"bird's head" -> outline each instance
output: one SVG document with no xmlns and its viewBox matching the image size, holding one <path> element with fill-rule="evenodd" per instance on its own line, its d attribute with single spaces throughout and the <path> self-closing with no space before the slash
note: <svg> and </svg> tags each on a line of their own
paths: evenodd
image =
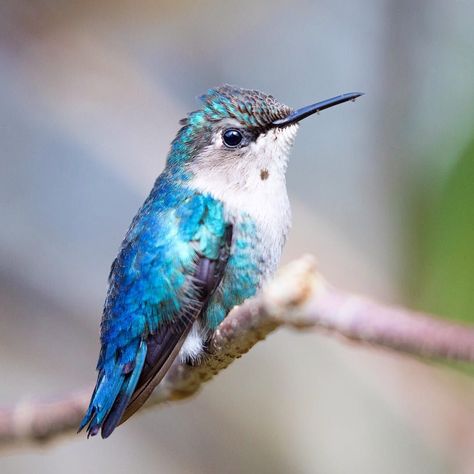
<svg viewBox="0 0 474 474">
<path fill-rule="evenodd" d="M 301 120 L 322 110 L 358 97 L 360 93 L 346 94 L 295 110 L 279 102 L 271 96 L 255 90 L 249 90 L 226 85 L 209 90 L 201 97 L 202 107 L 181 121 L 182 127 L 172 144 L 168 159 L 168 169 L 179 169 L 189 180 L 198 175 L 207 175 L 209 180 L 216 179 L 223 181 L 231 189 L 243 188 L 256 177 L 263 181 L 271 177 L 284 178 L 289 152 Z"/>
</svg>

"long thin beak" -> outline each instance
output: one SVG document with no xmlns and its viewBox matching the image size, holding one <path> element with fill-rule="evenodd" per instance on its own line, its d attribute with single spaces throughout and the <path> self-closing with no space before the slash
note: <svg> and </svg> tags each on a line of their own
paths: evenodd
<svg viewBox="0 0 474 474">
<path fill-rule="evenodd" d="M 340 104 L 349 101 L 353 101 L 364 94 L 360 92 L 353 92 L 344 94 L 310 105 L 297 109 L 285 118 L 274 121 L 272 125 L 276 127 L 283 127 L 298 122 L 307 117 L 323 110 Z"/>
</svg>

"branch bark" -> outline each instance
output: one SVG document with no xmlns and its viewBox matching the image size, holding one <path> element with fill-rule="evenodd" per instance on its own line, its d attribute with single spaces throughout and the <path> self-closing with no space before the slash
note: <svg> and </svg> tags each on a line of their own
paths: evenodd
<svg viewBox="0 0 474 474">
<path fill-rule="evenodd" d="M 435 317 L 405 309 L 385 306 L 362 297 L 340 291 L 329 285 L 316 270 L 315 262 L 312 257 L 305 257 L 286 266 L 273 281 L 256 297 L 233 310 L 219 327 L 212 340 L 210 354 L 195 366 L 176 363 L 155 391 L 146 406 L 183 399 L 196 393 L 201 386 L 280 326 L 286 326 L 304 330 L 322 329 L 353 341 L 391 349 L 416 356 L 474 362 L 474 328 L 446 322 Z M 56 401 L 42 402 L 34 401 L 20 403 L 14 407 L 0 410 L 0 448 L 29 444 L 43 444 L 75 431 L 87 407 L 91 390 L 82 390 Z"/>
</svg>

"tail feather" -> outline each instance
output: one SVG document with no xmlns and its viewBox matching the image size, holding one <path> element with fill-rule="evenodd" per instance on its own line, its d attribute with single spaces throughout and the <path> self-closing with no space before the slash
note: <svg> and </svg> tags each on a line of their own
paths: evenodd
<svg viewBox="0 0 474 474">
<path fill-rule="evenodd" d="M 113 380 L 105 374 L 100 381 L 95 395 L 91 402 L 89 409 L 91 413 L 87 421 L 87 414 L 80 426 L 84 425 L 88 424 L 87 430 L 88 436 L 95 436 L 97 433 L 103 421 L 110 410 L 121 388 L 124 381 L 124 375 L 119 372 L 118 374 L 112 374 Z"/>
<path fill-rule="evenodd" d="M 135 362 L 135 368 L 123 385 L 111 409 L 104 420 L 101 430 L 101 434 L 104 439 L 109 436 L 120 422 L 125 411 L 134 392 L 140 376 L 144 364 L 147 351 L 147 347 L 146 342 L 142 341 L 139 348 Z"/>
<path fill-rule="evenodd" d="M 147 348 L 145 342 L 141 341 L 136 354 L 133 371 L 126 373 L 123 369 L 122 364 L 112 363 L 114 364 L 111 368 L 104 367 L 103 371 L 100 375 L 89 406 L 88 410 L 81 423 L 78 432 L 87 426 L 87 430 L 88 436 L 95 436 L 111 414 L 110 421 L 107 421 L 107 437 L 111 433 L 120 420 L 121 414 L 115 424 L 113 421 L 121 410 L 123 413 L 134 390 L 138 381 L 144 362 Z M 121 407 L 122 403 L 126 406 L 122 409 Z M 102 429 L 102 436 L 106 438 Z"/>
</svg>

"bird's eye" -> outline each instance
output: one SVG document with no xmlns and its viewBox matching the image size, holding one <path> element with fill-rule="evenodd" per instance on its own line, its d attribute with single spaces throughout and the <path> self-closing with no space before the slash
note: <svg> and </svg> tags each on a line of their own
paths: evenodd
<svg viewBox="0 0 474 474">
<path fill-rule="evenodd" d="M 223 140 L 226 146 L 232 148 L 234 148 L 240 145 L 243 139 L 243 135 L 242 134 L 239 130 L 235 129 L 226 129 L 223 133 Z"/>
</svg>

